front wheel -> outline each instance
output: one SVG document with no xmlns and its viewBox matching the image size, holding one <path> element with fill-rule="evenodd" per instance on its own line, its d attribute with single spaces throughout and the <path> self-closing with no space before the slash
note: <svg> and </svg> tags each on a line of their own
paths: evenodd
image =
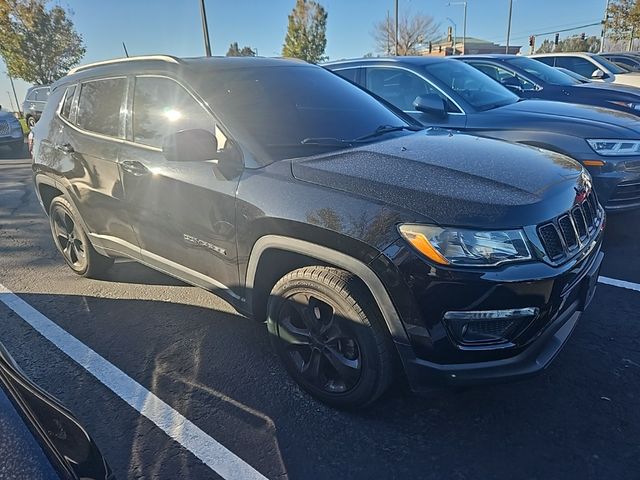
<svg viewBox="0 0 640 480">
<path fill-rule="evenodd" d="M 284 276 L 273 288 L 268 305 L 268 324 L 274 346 L 289 373 L 301 387 L 323 402 L 338 408 L 358 408 L 373 403 L 390 385 L 393 375 L 393 347 L 390 336 L 375 302 L 362 282 L 348 272 L 333 268 L 316 266 L 298 269 Z"/>
<path fill-rule="evenodd" d="M 70 203 L 62 197 L 55 197 L 51 203 L 49 216 L 51 229 L 55 245 L 63 257 L 68 266 L 78 275 L 91 278 L 100 278 L 113 263 L 113 259 L 101 255 L 94 249 L 82 227 Z"/>
<path fill-rule="evenodd" d="M 37 124 L 35 117 L 31 116 L 30 115 L 27 119 L 27 124 L 31 130 L 34 126 L 35 128 L 36 122 Z"/>
</svg>

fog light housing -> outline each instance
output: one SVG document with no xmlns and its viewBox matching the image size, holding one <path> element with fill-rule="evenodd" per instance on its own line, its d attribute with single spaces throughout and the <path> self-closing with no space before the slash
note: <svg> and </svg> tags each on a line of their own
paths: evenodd
<svg viewBox="0 0 640 480">
<path fill-rule="evenodd" d="M 539 314 L 539 309 L 534 307 L 516 309 L 472 311 L 449 311 L 444 314 L 444 321 L 453 339 L 461 346 L 475 346 L 492 345 L 511 346 L 512 342 Z"/>
</svg>

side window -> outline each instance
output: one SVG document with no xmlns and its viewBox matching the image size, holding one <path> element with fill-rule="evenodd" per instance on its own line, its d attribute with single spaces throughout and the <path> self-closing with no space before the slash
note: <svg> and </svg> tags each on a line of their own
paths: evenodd
<svg viewBox="0 0 640 480">
<path fill-rule="evenodd" d="M 524 90 L 535 90 L 536 85 L 519 75 L 511 71 L 499 66 L 491 64 L 476 64 L 472 63 L 472 65 L 478 69 L 503 85 L 513 85 L 518 86 Z"/>
<path fill-rule="evenodd" d="M 80 90 L 80 96 L 78 101 L 77 124 L 80 128 L 93 132 L 113 137 L 120 137 L 120 112 L 125 94 L 126 84 L 126 78 L 113 78 L 115 79 L 93 80 L 82 84 Z"/>
<path fill-rule="evenodd" d="M 343 69 L 335 71 L 335 73 L 344 78 L 354 83 L 356 83 L 358 68 L 350 68 L 346 69 Z"/>
<path fill-rule="evenodd" d="M 554 57 L 536 57 L 535 60 L 550 66 L 556 66 L 555 63 L 556 58 Z"/>
<path fill-rule="evenodd" d="M 216 135 L 218 142 L 219 149 L 224 149 L 226 142 L 226 137 L 216 128 L 214 120 L 192 96 L 185 89 L 175 82 L 167 78 L 153 77 L 136 77 L 133 102 L 133 140 L 137 143 L 160 148 L 163 143 L 164 137 L 181 130 L 192 129 L 204 129 L 210 131 Z"/>
<path fill-rule="evenodd" d="M 455 108 L 451 109 L 448 99 L 426 81 L 411 72 L 395 68 L 374 67 L 376 68 L 366 68 L 366 88 L 389 102 L 404 111 L 414 111 L 413 102 L 418 95 L 435 94 L 441 97 L 447 103 L 449 111 L 458 111 Z"/>
<path fill-rule="evenodd" d="M 28 93 L 28 94 L 26 99 L 29 101 L 34 101 L 36 100 L 36 96 L 37 90 L 35 89 Z"/>
<path fill-rule="evenodd" d="M 41 102 L 46 102 L 48 98 L 49 90 L 48 88 L 43 88 L 41 89 L 37 89 L 36 91 L 35 100 Z"/>
<path fill-rule="evenodd" d="M 76 89 L 76 85 L 72 85 L 74 86 L 67 87 L 63 101 L 63 104 L 60 113 L 61 116 L 69 121 L 71 118 L 71 110 Z"/>
<path fill-rule="evenodd" d="M 591 78 L 593 73 L 597 68 L 596 66 L 587 60 L 579 57 L 566 57 L 558 57 L 556 63 L 557 66 L 565 68 L 581 75 L 587 78 Z"/>
</svg>

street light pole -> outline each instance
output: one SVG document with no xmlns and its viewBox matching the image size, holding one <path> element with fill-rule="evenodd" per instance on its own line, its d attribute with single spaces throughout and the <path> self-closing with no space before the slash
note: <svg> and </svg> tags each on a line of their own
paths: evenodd
<svg viewBox="0 0 640 480">
<path fill-rule="evenodd" d="M 467 1 L 463 1 L 461 2 L 450 2 L 449 1 L 448 6 L 457 5 L 463 5 L 464 10 L 463 23 L 463 28 L 462 51 L 462 55 L 464 55 L 466 51 L 467 24 Z"/>
<path fill-rule="evenodd" d="M 202 25 L 204 40 L 206 56 L 209 57 L 211 56 L 211 51 L 207 19 L 206 15 L 205 0 L 200 0 L 200 6 Z"/>
<path fill-rule="evenodd" d="M 445 18 L 452 24 L 453 28 L 453 39 L 452 52 L 452 56 L 456 56 L 457 32 L 457 27 L 455 23 L 451 18 L 447 17 Z"/>
<path fill-rule="evenodd" d="M 399 56 L 399 9 L 398 0 L 395 0 L 395 56 Z"/>
<path fill-rule="evenodd" d="M 509 54 L 509 46 L 511 29 L 512 15 L 513 0 L 509 0 L 509 6 L 508 23 L 505 54 Z"/>
</svg>

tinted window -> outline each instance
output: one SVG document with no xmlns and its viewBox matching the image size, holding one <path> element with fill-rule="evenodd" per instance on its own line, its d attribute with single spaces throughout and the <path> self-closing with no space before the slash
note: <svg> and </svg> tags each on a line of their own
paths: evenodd
<svg viewBox="0 0 640 480">
<path fill-rule="evenodd" d="M 75 85 L 67 88 L 65 95 L 64 100 L 60 114 L 63 118 L 70 119 L 73 99 L 75 93 L 76 87 Z"/>
<path fill-rule="evenodd" d="M 593 55 L 593 59 L 599 63 L 612 73 L 617 74 L 627 73 L 630 71 L 623 67 L 621 67 L 598 55 Z"/>
<path fill-rule="evenodd" d="M 587 78 L 591 78 L 594 72 L 598 67 L 589 61 L 583 58 L 566 56 L 556 58 L 556 65 L 567 69 L 579 74 Z"/>
<path fill-rule="evenodd" d="M 48 98 L 49 93 L 49 89 L 48 88 L 45 88 L 41 89 L 37 89 L 35 92 L 35 100 L 37 101 L 46 102 Z"/>
<path fill-rule="evenodd" d="M 356 79 L 358 70 L 357 68 L 351 68 L 349 69 L 344 69 L 335 71 L 335 74 L 336 73 L 342 77 L 354 83 L 356 83 Z"/>
<path fill-rule="evenodd" d="M 534 77 L 544 82 L 556 85 L 567 86 L 582 83 L 558 70 L 543 63 L 526 57 L 514 57 L 507 60 L 507 63 L 512 65 L 525 71 Z"/>
<path fill-rule="evenodd" d="M 167 78 L 151 77 L 137 77 L 135 82 L 133 113 L 133 138 L 135 142 L 156 147 L 162 147 L 165 136 L 180 130 L 193 129 L 204 129 L 215 133 L 214 123 L 213 119 L 203 108 L 185 89 L 175 82 Z M 224 147 L 219 140 L 220 148 Z"/>
<path fill-rule="evenodd" d="M 438 82 L 445 92 L 457 95 L 463 99 L 478 111 L 482 111 L 517 102 L 519 98 L 503 86 L 487 77 L 484 73 L 460 61 L 454 60 L 437 61 L 424 66 L 425 71 Z"/>
<path fill-rule="evenodd" d="M 545 64 L 553 67 L 555 63 L 555 57 L 536 57 L 535 60 Z"/>
<path fill-rule="evenodd" d="M 82 84 L 78 104 L 77 121 L 77 125 L 86 130 L 97 133 L 114 137 L 119 137 L 119 125 L 120 111 L 124 96 L 126 87 L 126 79 L 122 78 L 110 79 L 92 81 Z"/>
<path fill-rule="evenodd" d="M 435 94 L 441 97 L 445 102 L 450 103 L 437 89 L 414 73 L 404 70 L 395 68 L 375 67 L 366 69 L 366 88 L 389 102 L 395 106 L 405 111 L 415 111 L 413 104 L 417 96 L 429 94 Z M 451 106 L 448 110 L 452 111 Z"/>
<path fill-rule="evenodd" d="M 491 78 L 504 85 L 511 85 L 518 86 L 524 90 L 535 90 L 536 86 L 525 78 L 515 73 L 500 66 L 492 64 L 468 62 L 473 66 Z"/>
<path fill-rule="evenodd" d="M 299 156 L 305 156 L 345 148 L 336 142 L 320 145 L 302 142 L 307 138 L 340 139 L 350 140 L 371 133 L 380 125 L 406 125 L 407 123 L 367 93 L 336 75 L 316 66 L 288 65 L 268 68 L 240 68 L 218 71 L 201 84 L 200 90 L 209 104 L 235 137 L 246 144 L 262 163 Z M 386 135 L 372 140 L 386 140 L 393 135 Z"/>
</svg>

